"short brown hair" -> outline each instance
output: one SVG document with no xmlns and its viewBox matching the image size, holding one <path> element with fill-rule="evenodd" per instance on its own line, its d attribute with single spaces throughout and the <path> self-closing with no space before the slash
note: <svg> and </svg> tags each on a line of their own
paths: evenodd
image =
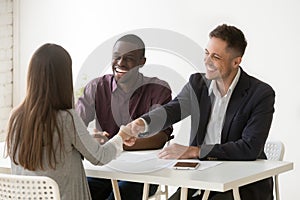
<svg viewBox="0 0 300 200">
<path fill-rule="evenodd" d="M 213 30 L 210 32 L 209 36 L 210 38 L 215 37 L 224 40 L 226 43 L 227 41 L 227 47 L 234 50 L 238 53 L 239 56 L 243 56 L 244 53 L 247 45 L 247 42 L 244 35 L 242 31 L 237 28 L 233 26 L 229 26 L 229 25 L 224 24 L 218 26 Z"/>
</svg>

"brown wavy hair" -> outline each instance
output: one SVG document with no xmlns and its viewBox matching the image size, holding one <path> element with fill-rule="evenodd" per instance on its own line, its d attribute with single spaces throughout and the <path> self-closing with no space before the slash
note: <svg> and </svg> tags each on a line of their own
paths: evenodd
<svg viewBox="0 0 300 200">
<path fill-rule="evenodd" d="M 22 103 L 13 111 L 8 124 L 8 133 L 6 141 L 7 145 L 7 153 L 15 164 L 19 164 L 26 169 L 33 170 L 44 169 L 43 160 L 47 160 L 49 168 L 55 169 L 57 160 L 54 146 L 58 145 L 53 143 L 54 134 L 58 134 L 60 151 L 64 149 L 62 132 L 58 126 L 57 115 L 60 110 L 65 110 L 73 108 L 73 91 L 72 68 L 72 61 L 68 52 L 61 46 L 54 44 L 45 44 L 37 49 L 33 55 L 30 62 L 27 77 L 27 88 L 26 95 Z"/>
</svg>

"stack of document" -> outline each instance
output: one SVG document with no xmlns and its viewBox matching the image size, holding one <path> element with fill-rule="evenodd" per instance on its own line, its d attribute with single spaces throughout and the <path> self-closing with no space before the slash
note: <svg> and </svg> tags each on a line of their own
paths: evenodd
<svg viewBox="0 0 300 200">
<path fill-rule="evenodd" d="M 172 166 L 176 161 L 177 160 L 173 160 L 159 159 L 157 155 L 160 150 L 154 150 L 156 151 L 150 150 L 152 151 L 131 151 L 123 152 L 117 159 L 112 161 L 106 165 L 106 166 L 115 170 L 130 173 L 146 173 L 151 172 Z"/>
</svg>

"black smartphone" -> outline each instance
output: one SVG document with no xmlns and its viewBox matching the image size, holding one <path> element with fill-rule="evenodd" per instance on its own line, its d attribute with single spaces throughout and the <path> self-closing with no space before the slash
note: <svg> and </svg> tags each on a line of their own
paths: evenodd
<svg viewBox="0 0 300 200">
<path fill-rule="evenodd" d="M 172 167 L 175 169 L 196 169 L 200 164 L 201 163 L 195 162 L 178 162 Z"/>
</svg>

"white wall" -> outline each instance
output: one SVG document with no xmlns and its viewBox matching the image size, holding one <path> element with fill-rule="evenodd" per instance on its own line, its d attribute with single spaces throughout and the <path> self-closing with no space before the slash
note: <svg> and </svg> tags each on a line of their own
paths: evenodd
<svg viewBox="0 0 300 200">
<path fill-rule="evenodd" d="M 240 28 L 245 34 L 249 44 L 242 63 L 244 70 L 272 85 L 276 93 L 276 109 L 271 130 L 270 137 L 282 140 L 286 146 L 285 160 L 294 161 L 296 170 L 280 175 L 280 185 L 282 199 L 295 199 L 300 196 L 296 192 L 298 188 L 296 180 L 300 180 L 300 171 L 296 168 L 300 161 L 300 156 L 297 155 L 300 129 L 300 99 L 298 78 L 300 70 L 298 56 L 300 49 L 300 30 L 299 17 L 300 3 L 296 0 L 270 0 L 262 1 L 254 0 L 245 2 L 234 0 L 199 1 L 195 0 L 184 1 L 168 0 L 163 1 L 159 0 L 146 1 L 138 0 L 83 1 L 63 0 L 28 0 L 19 2 L 19 16 L 16 20 L 19 24 L 19 36 L 15 39 L 19 40 L 19 66 L 14 66 L 20 73 L 18 85 L 20 91 L 15 91 L 15 96 L 19 96 L 19 100 L 24 96 L 24 92 L 27 66 L 31 55 L 37 47 L 46 42 L 54 42 L 60 44 L 68 50 L 73 58 L 74 68 L 74 80 L 87 57 L 103 42 L 121 33 L 135 29 L 148 28 L 158 28 L 171 30 L 183 34 L 204 48 L 208 40 L 208 34 L 213 28 L 222 23 L 232 24 Z M 178 71 L 185 69 L 178 67 Z"/>
<path fill-rule="evenodd" d="M 12 0 L 0 0 L 0 141 L 5 140 L 5 130 L 9 114 L 12 108 L 12 102 L 13 82 L 12 84 L 13 76 L 12 70 L 13 66 L 13 59 L 12 61 L 13 53 L 13 36 L 12 38 L 13 32 L 13 4 Z"/>
</svg>

